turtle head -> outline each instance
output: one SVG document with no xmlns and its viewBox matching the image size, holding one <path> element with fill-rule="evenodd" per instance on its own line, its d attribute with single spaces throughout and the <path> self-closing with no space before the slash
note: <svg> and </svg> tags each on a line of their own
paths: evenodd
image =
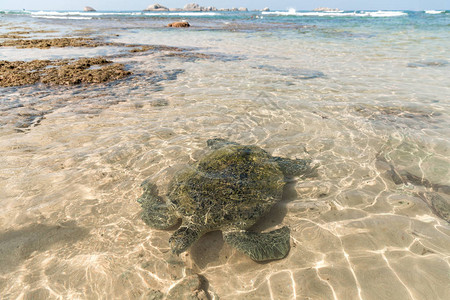
<svg viewBox="0 0 450 300">
<path fill-rule="evenodd" d="M 207 146 L 211 148 L 212 149 L 218 149 L 228 145 L 238 145 L 237 143 L 231 142 L 225 139 L 219 138 L 215 138 L 207 140 Z"/>
<path fill-rule="evenodd" d="M 180 227 L 177 231 L 176 230 L 169 240 L 169 243 L 173 253 L 177 255 L 178 255 L 184 252 L 198 239 L 200 235 L 198 231 L 192 228 L 182 226 L 184 227 Z"/>
</svg>

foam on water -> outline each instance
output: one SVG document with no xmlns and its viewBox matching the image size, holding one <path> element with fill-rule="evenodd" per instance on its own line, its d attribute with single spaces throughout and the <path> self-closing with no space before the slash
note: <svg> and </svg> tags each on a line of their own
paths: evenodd
<svg viewBox="0 0 450 300">
<path fill-rule="evenodd" d="M 140 12 L 90 12 L 68 11 L 38 11 L 36 12 L 31 12 L 29 13 L 33 16 L 132 16 L 141 15 L 144 13 Z"/>
<path fill-rule="evenodd" d="M 402 11 L 363 11 L 345 12 L 341 11 L 335 12 L 298 12 L 293 9 L 286 11 L 276 11 L 262 12 L 263 15 L 282 16 L 308 16 L 323 17 L 327 16 L 332 17 L 394 17 L 407 16 L 408 14 Z"/>
<path fill-rule="evenodd" d="M 50 19 L 58 19 L 75 20 L 88 20 L 92 19 L 92 17 L 72 16 L 61 16 L 43 15 L 34 15 L 31 17 L 35 18 Z"/>
<path fill-rule="evenodd" d="M 428 10 L 424 12 L 427 14 L 438 14 L 445 13 L 445 11 L 432 10 Z"/>
</svg>

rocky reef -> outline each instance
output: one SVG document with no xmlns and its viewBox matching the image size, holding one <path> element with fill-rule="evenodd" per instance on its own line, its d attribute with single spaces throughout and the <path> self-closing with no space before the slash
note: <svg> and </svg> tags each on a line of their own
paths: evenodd
<svg viewBox="0 0 450 300">
<path fill-rule="evenodd" d="M 96 47 L 110 45 L 110 43 L 106 43 L 89 38 L 54 38 L 52 39 L 20 39 L 8 40 L 0 43 L 0 47 L 5 47 L 28 48 L 36 48 L 45 49 L 53 47 Z"/>
<path fill-rule="evenodd" d="M 124 68 L 125 66 L 100 57 L 96 58 L 83 58 L 75 60 L 53 60 L 13 61 L 0 61 L 0 86 L 5 87 L 31 85 L 38 83 L 53 85 L 70 85 L 108 82 L 124 78 L 132 74 Z"/>
</svg>

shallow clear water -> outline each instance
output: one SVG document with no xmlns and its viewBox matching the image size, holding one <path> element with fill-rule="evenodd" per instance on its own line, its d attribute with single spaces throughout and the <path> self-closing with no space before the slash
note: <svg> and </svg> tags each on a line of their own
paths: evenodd
<svg viewBox="0 0 450 300">
<path fill-rule="evenodd" d="M 0 33 L 26 28 L 58 31 L 47 36 L 94 34 L 115 42 L 193 47 L 192 52 L 211 54 L 210 59 L 189 59 L 167 55 L 167 51 L 115 57 L 114 61 L 124 63 L 136 76 L 124 81 L 97 86 L 49 87 L 41 85 L 0 89 L 0 294 L 4 299 L 97 298 L 147 299 L 155 289 L 167 294 L 189 274 L 201 274 L 208 282 L 211 295 L 225 299 L 445 299 L 450 292 L 449 282 L 450 228 L 448 221 L 450 197 L 450 100 L 449 13 L 428 14 L 408 11 L 406 16 L 371 17 L 353 16 L 265 15 L 249 13 L 185 17 L 193 26 L 185 31 L 161 27 L 181 16 L 100 16 L 80 20 L 50 19 L 29 15 L 0 15 Z M 163 195 L 174 172 L 203 155 L 207 139 L 220 137 L 244 144 L 255 144 L 277 156 L 311 159 L 317 174 L 288 183 L 282 200 L 254 229 L 269 230 L 286 225 L 291 228 L 291 251 L 285 259 L 262 264 L 255 262 L 223 242 L 220 231 L 206 234 L 186 253 L 178 257 L 170 253 L 168 240 L 172 231 L 152 230 L 139 218 L 140 206 L 135 202 L 142 192 L 139 184 L 147 178 L 156 183 Z M 105 48 L 32 50 L 0 49 L 0 60 L 9 60 L 120 54 L 122 48 Z"/>
</svg>

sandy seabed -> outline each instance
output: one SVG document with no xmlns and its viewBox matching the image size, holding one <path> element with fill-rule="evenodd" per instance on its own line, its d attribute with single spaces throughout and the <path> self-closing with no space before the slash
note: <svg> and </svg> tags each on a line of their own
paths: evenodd
<svg viewBox="0 0 450 300">
<path fill-rule="evenodd" d="M 239 299 L 444 299 L 450 294 L 449 157 L 447 87 L 438 79 L 448 73 L 448 68 L 432 69 L 407 68 L 413 58 L 396 56 L 393 63 L 405 73 L 399 78 L 394 71 L 383 78 L 376 76 L 385 66 L 385 61 L 366 62 L 367 56 L 378 57 L 369 50 L 360 56 L 350 52 L 352 46 L 344 44 L 339 51 L 344 64 L 335 63 L 333 49 L 321 44 L 313 52 L 309 43 L 296 45 L 305 52 L 301 67 L 291 61 L 298 54 L 287 51 L 289 43 L 263 34 L 251 36 L 234 32 L 236 41 L 227 40 L 229 32 L 217 34 L 191 31 L 194 36 L 179 37 L 178 43 L 190 48 L 190 41 L 203 45 L 203 49 L 153 46 L 155 38 L 172 46 L 173 31 L 140 32 L 140 44 L 133 42 L 136 28 L 111 38 L 116 44 L 85 48 L 52 48 L 40 50 L 38 59 L 80 58 L 72 53 L 87 53 L 91 57 L 104 57 L 125 68 L 127 75 L 102 82 L 77 82 L 69 85 L 39 84 L 1 88 L 0 108 L 0 299 Z M 291 231 L 291 250 L 285 259 L 258 264 L 224 242 L 220 231 L 207 233 L 180 257 L 171 253 L 168 242 L 172 231 L 150 229 L 140 218 L 140 208 L 136 200 L 142 193 L 141 182 L 148 179 L 158 185 L 161 194 L 167 192 L 168 183 L 177 170 L 202 157 L 208 139 L 220 137 L 244 144 L 255 144 L 278 156 L 311 159 L 318 173 L 286 184 L 282 200 L 253 228 L 264 232 L 287 225 Z M 33 31 L 13 24 L 10 35 Z M 51 32 L 44 22 L 35 32 L 60 36 Z M 113 27 L 102 31 L 103 38 L 112 37 L 118 29 Z M 396 91 L 395 99 L 384 93 L 383 84 Z M 411 105 L 409 92 L 414 83 L 416 102 Z M 279 41 L 263 48 L 260 38 Z M 250 39 L 250 51 L 238 46 Z M 355 76 L 354 65 L 367 65 Z M 432 98 L 428 88 L 432 83 L 435 90 Z M 204 46 L 208 42 L 217 46 L 211 50 Z M 38 51 L 33 48 L 13 51 Z"/>
</svg>

